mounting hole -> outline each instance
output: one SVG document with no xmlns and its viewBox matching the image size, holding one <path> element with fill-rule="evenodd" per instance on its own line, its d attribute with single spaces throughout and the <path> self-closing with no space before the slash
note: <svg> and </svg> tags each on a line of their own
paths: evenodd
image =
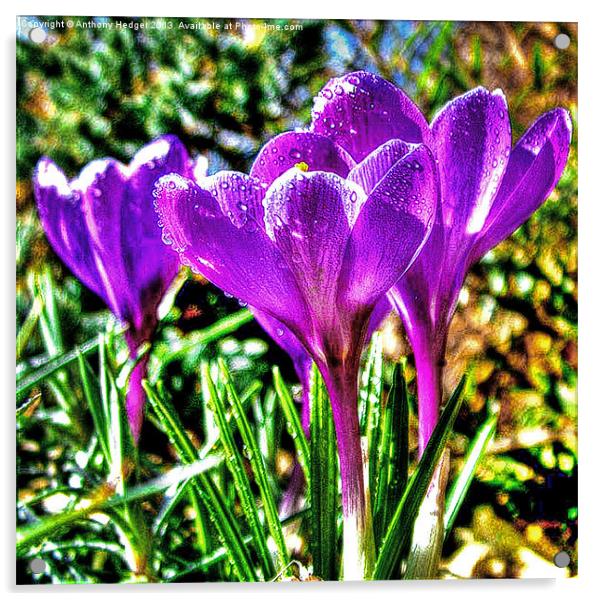
<svg viewBox="0 0 602 601">
<path fill-rule="evenodd" d="M 45 561 L 39 558 L 34 558 L 30 563 L 30 569 L 33 574 L 41 574 L 45 572 L 46 570 L 46 565 Z"/>
<path fill-rule="evenodd" d="M 554 557 L 554 564 L 559 568 L 565 568 L 569 566 L 570 562 L 570 558 L 569 554 L 565 551 L 559 551 Z"/>
<path fill-rule="evenodd" d="M 564 50 L 568 48 L 570 44 L 570 39 L 568 35 L 563 33 L 561 33 L 555 37 L 554 42 L 555 46 L 560 50 Z"/>
<path fill-rule="evenodd" d="M 30 30 L 29 35 L 30 40 L 35 43 L 38 44 L 42 43 L 46 40 L 47 36 L 46 32 L 43 28 L 39 27 L 35 27 Z"/>
</svg>

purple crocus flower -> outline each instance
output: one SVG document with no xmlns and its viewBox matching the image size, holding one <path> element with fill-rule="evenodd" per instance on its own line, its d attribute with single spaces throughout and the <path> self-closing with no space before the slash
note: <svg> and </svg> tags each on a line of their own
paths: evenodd
<svg viewBox="0 0 602 601">
<path fill-rule="evenodd" d="M 565 109 L 557 108 L 540 116 L 512 148 L 511 129 L 506 100 L 501 90 L 490 92 L 480 86 L 450 102 L 441 109 L 430 125 L 404 93 L 389 82 L 369 73 L 357 72 L 330 81 L 319 94 L 314 106 L 312 131 L 327 136 L 360 161 L 396 139 L 423 143 L 431 149 L 437 164 L 441 201 L 432 233 L 420 255 L 402 279 L 393 287 L 390 296 L 401 316 L 415 353 L 419 399 L 419 450 L 423 451 L 438 419 L 441 396 L 441 372 L 444 361 L 448 330 L 467 271 L 481 257 L 520 226 L 544 201 L 554 188 L 562 173 L 568 156 L 572 128 L 569 114 Z M 381 173 L 385 173 L 389 165 L 383 163 Z"/>
<path fill-rule="evenodd" d="M 50 158 L 40 158 L 34 174 L 34 189 L 42 225 L 53 249 L 74 274 L 91 290 L 103 299 L 115 316 L 128 326 L 125 336 L 131 356 L 135 357 L 138 346 L 151 339 L 157 324 L 157 307 L 180 266 L 173 253 L 166 251 L 156 224 L 156 217 L 152 207 L 152 192 L 154 183 L 159 176 L 174 171 L 189 175 L 194 168 L 183 145 L 175 136 L 164 136 L 142 148 L 127 166 L 111 158 L 93 161 L 85 167 L 77 178 L 70 181 Z M 141 386 L 148 358 L 144 358 L 135 367 L 130 376 L 126 404 L 129 422 L 135 439 L 139 437 L 142 423 L 145 395 Z"/>
<path fill-rule="evenodd" d="M 427 147 L 406 145 L 385 175 L 375 180 L 374 171 L 384 158 L 377 155 L 359 163 L 326 136 L 308 132 L 289 132 L 272 139 L 260 152 L 249 174 L 224 171 L 208 178 L 188 179 L 175 174 L 159 179 L 156 189 L 156 204 L 165 241 L 180 254 L 181 260 L 227 292 L 283 323 L 303 345 L 321 371 L 332 402 L 341 469 L 344 525 L 344 566 L 346 578 L 361 577 L 373 558 L 373 545 L 365 499 L 357 404 L 357 376 L 370 316 L 376 304 L 409 267 L 428 236 L 433 223 L 437 193 L 434 163 Z"/>
</svg>

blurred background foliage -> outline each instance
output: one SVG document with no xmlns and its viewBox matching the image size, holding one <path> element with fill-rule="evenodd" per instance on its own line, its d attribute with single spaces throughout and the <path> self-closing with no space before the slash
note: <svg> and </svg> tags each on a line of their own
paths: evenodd
<svg viewBox="0 0 602 601">
<path fill-rule="evenodd" d="M 127 162 L 139 147 L 164 132 L 178 135 L 192 153 L 206 154 L 212 172 L 225 168 L 247 170 L 258 148 L 272 135 L 308 123 L 313 97 L 329 78 L 357 68 L 375 71 L 404 88 L 430 119 L 447 100 L 477 85 L 502 88 L 507 95 L 515 140 L 539 114 L 560 104 L 572 112 L 575 130 L 568 166 L 555 192 L 529 222 L 485 257 L 469 274 L 450 335 L 445 386 L 449 394 L 463 372 L 470 371 L 471 392 L 458 420 L 452 443 L 452 470 L 459 466 L 469 440 L 493 404 L 500 410 L 497 434 L 481 464 L 445 549 L 445 573 L 451 577 L 506 577 L 557 575 L 551 560 L 561 548 L 571 555 L 570 574 L 577 570 L 577 137 L 577 30 L 574 24 L 341 21 L 233 21 L 233 31 L 180 30 L 177 25 L 199 21 L 172 19 L 173 29 L 53 29 L 42 43 L 33 43 L 24 29 L 17 36 L 17 372 L 94 337 L 110 317 L 100 301 L 78 283 L 48 247 L 36 215 L 30 179 L 38 157 L 49 154 L 72 177 L 91 159 L 110 155 Z M 279 365 L 288 382 L 296 380 L 289 360 L 252 320 L 243 317 L 235 334 L 207 344 L 193 345 L 195 332 L 241 310 L 239 304 L 199 278 L 186 279 L 158 335 L 156 355 L 170 358 L 160 369 L 189 433 L 198 433 L 205 414 L 198 378 L 198 361 L 204 357 L 224 356 L 242 389 L 256 379 L 268 385 L 271 365 Z M 80 416 L 66 425 L 61 422 L 61 378 L 35 388 L 28 422 L 19 428 L 18 471 L 19 520 L 27 520 L 26 500 L 50 488 L 92 486 L 78 465 L 77 450 L 84 447 L 90 424 L 75 383 L 71 393 Z M 74 574 L 56 564 L 51 575 L 32 576 L 25 561 L 19 567 L 19 581 L 116 581 L 124 568 L 106 549 L 90 544 L 81 552 L 90 557 L 89 568 Z M 61 329 L 52 336 L 37 327 L 35 274 L 43 273 L 56 283 L 56 315 Z M 140 447 L 149 470 L 175 463 L 169 443 L 147 422 Z M 385 352 L 392 361 L 411 353 L 398 320 L 391 316 L 382 328 Z M 293 466 L 292 446 L 285 441 L 273 454 L 278 487 L 284 488 Z M 192 536 L 193 514 L 184 512 L 176 549 L 184 560 L 183 546 Z M 561 51 L 553 42 L 560 33 L 569 35 L 570 45 Z M 412 359 L 405 367 L 413 391 Z M 263 24 L 280 25 L 280 30 L 267 30 Z M 96 24 L 116 20 L 95 18 Z"/>
</svg>

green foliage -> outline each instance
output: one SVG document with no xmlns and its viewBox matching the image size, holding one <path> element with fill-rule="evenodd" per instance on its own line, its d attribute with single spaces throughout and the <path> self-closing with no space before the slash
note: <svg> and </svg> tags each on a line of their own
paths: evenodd
<svg viewBox="0 0 602 601">
<path fill-rule="evenodd" d="M 392 520 L 387 526 L 383 541 L 378 551 L 376 565 L 374 569 L 373 579 L 379 580 L 391 578 L 396 567 L 400 561 L 402 552 L 412 531 L 409 526 L 413 524 L 432 479 L 435 469 L 441 458 L 463 399 L 465 381 L 463 377 L 449 400 L 431 436 L 416 470 L 412 475 L 395 510 Z"/>
<path fill-rule="evenodd" d="M 336 439 L 332 411 L 324 383 L 315 364 L 312 370 L 310 393 L 310 416 L 311 474 L 309 489 L 311 514 L 310 543 L 314 574 L 324 580 L 336 579 L 337 571 L 338 471 L 336 448 Z"/>
</svg>

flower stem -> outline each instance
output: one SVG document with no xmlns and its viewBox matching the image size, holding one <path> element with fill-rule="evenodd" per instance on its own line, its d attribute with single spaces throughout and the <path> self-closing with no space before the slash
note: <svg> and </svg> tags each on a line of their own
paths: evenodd
<svg viewBox="0 0 602 601">
<path fill-rule="evenodd" d="M 130 375 L 126 400 L 126 408 L 128 419 L 134 440 L 137 444 L 140 436 L 142 426 L 146 396 L 141 383 L 146 376 L 146 369 L 148 361 L 146 356 L 135 366 Z"/>
<path fill-rule="evenodd" d="M 430 485 L 414 525 L 412 541 L 405 578 L 416 579 L 431 579 L 437 576 L 443 545 L 443 517 L 445 509 L 445 495 L 449 472 L 449 453 L 446 451 L 435 471 Z M 414 351 L 417 378 L 418 406 L 418 453 L 422 456 L 439 418 L 439 412 L 442 400 L 442 371 L 444 364 L 446 341 L 446 336 L 431 336 L 429 328 L 412 330 L 411 340 Z"/>
<path fill-rule="evenodd" d="M 364 469 L 357 404 L 358 395 L 357 388 L 357 366 L 342 365 L 321 370 L 331 401 L 337 441 L 342 487 L 343 531 L 343 576 L 345 580 L 362 580 L 370 576 L 373 568 L 375 555 L 371 513 L 365 489 Z"/>
<path fill-rule="evenodd" d="M 128 382 L 128 388 L 126 398 L 126 409 L 128 420 L 133 436 L 134 442 L 138 443 L 142 427 L 146 398 L 146 394 L 142 386 L 142 381 L 146 376 L 149 357 L 147 352 L 138 362 L 131 371 Z M 130 360 L 136 360 L 139 346 L 144 342 L 144 338 L 128 332 L 126 334 L 126 340 L 129 350 Z"/>
<path fill-rule="evenodd" d="M 306 488 L 307 484 L 301 464 L 297 461 L 294 466 L 288 486 L 283 496 L 279 509 L 279 514 L 281 518 L 285 518 L 297 512 L 301 507 L 303 499 L 303 494 Z M 301 414 L 301 424 L 305 435 L 309 440 L 310 432 L 310 383 L 309 373 L 312 365 L 310 361 L 306 376 L 301 381 L 303 388 Z"/>
<path fill-rule="evenodd" d="M 418 428 L 418 445 L 419 457 L 422 455 L 439 418 L 439 412 L 442 396 L 442 368 L 444 363 L 445 343 L 435 340 L 421 332 L 416 332 L 412 338 L 417 376 L 418 408 L 419 423 Z"/>
</svg>

